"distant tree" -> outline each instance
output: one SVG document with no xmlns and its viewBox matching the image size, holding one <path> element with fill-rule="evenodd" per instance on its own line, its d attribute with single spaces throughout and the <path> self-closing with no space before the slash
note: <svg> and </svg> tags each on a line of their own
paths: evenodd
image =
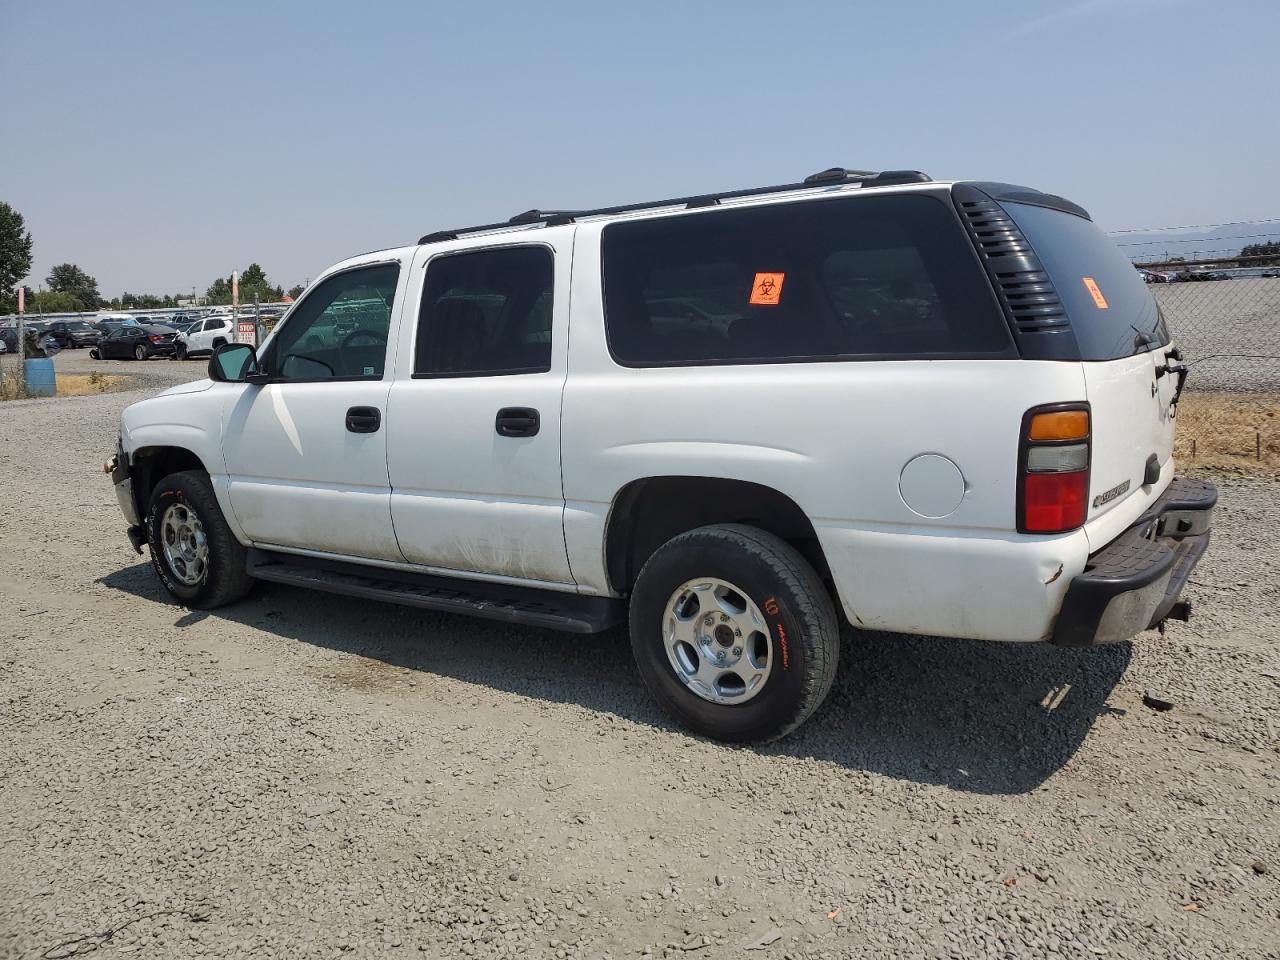
<svg viewBox="0 0 1280 960">
<path fill-rule="evenodd" d="M 43 291 L 37 293 L 29 299 L 26 308 L 28 313 L 50 313 L 79 312 L 83 310 L 83 306 L 79 298 L 73 293 L 62 291 Z"/>
<path fill-rule="evenodd" d="M 256 294 L 260 303 L 279 301 L 284 295 L 281 287 L 272 285 L 262 267 L 255 262 L 251 264 L 241 272 L 239 285 L 240 291 L 239 300 L 241 304 L 251 304 Z M 230 304 L 232 283 L 229 277 L 216 279 L 206 291 L 206 298 L 209 304 L 214 305 Z"/>
<path fill-rule="evenodd" d="M 31 267 L 33 242 L 30 232 L 25 230 L 24 218 L 7 203 L 0 202 L 0 313 L 15 313 L 17 297 L 13 289 L 19 280 L 28 274 Z"/>
<path fill-rule="evenodd" d="M 295 300 L 304 292 L 305 288 L 303 285 L 299 284 L 292 287 L 288 290 L 288 296 Z"/>
<path fill-rule="evenodd" d="M 1246 245 L 1241 250 L 1239 256 L 1244 257 L 1271 257 L 1270 264 L 1274 264 L 1280 257 L 1280 242 L 1267 242 Z"/>
<path fill-rule="evenodd" d="M 46 281 L 51 291 L 73 294 L 80 302 L 82 310 L 96 310 L 104 301 L 99 294 L 96 280 L 76 265 L 71 263 L 64 263 L 53 267 Z"/>
<path fill-rule="evenodd" d="M 259 302 L 270 302 L 278 300 L 284 295 L 280 287 L 271 285 L 262 267 L 256 263 L 252 263 L 241 273 L 240 286 L 240 303 L 251 303 L 256 295 Z"/>
<path fill-rule="evenodd" d="M 222 305 L 231 303 L 231 283 L 229 278 L 218 277 L 208 288 L 206 292 L 206 300 L 209 305 Z"/>
</svg>

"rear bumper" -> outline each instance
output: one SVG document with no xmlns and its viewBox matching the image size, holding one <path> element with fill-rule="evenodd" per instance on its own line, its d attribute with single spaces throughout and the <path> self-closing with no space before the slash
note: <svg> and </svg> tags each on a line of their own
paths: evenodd
<svg viewBox="0 0 1280 960">
<path fill-rule="evenodd" d="M 1050 640 L 1060 646 L 1086 646 L 1125 640 L 1173 615 L 1186 619 L 1187 606 L 1177 606 L 1182 589 L 1209 542 L 1211 520 L 1218 493 L 1212 483 L 1177 477 L 1134 525 L 1090 557 L 1084 571 L 1071 580 Z"/>
</svg>

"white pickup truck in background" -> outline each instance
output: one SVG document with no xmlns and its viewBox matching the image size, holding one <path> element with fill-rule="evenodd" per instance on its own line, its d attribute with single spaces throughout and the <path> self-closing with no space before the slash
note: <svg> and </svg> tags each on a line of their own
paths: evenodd
<svg viewBox="0 0 1280 960">
<path fill-rule="evenodd" d="M 124 412 L 118 453 L 108 464 L 136 548 L 149 544 L 156 572 L 179 602 L 206 609 L 241 598 L 257 579 L 579 632 L 603 631 L 625 619 L 644 682 L 666 709 L 696 732 L 732 741 L 759 741 L 787 734 L 817 709 L 835 677 L 842 619 L 860 628 L 980 639 L 1085 645 L 1123 639 L 1188 610 L 1178 594 L 1208 542 L 1214 487 L 1173 476 L 1174 413 L 1186 370 L 1143 280 L 1079 206 L 1061 198 L 1009 184 L 934 181 L 914 171 L 857 174 L 834 168 L 795 184 L 595 210 L 527 212 L 507 223 L 433 233 L 410 246 L 366 254 L 333 266 L 310 287 L 261 346 L 211 342 L 210 378 L 135 404 Z"/>
</svg>

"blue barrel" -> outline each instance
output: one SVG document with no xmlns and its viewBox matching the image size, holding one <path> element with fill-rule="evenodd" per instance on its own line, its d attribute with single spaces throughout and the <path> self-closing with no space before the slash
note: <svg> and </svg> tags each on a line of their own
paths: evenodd
<svg viewBox="0 0 1280 960">
<path fill-rule="evenodd" d="M 27 395 L 31 397 L 47 397 L 54 396 L 56 392 L 56 377 L 53 359 L 45 358 L 36 358 L 24 360 L 24 372 Z"/>
</svg>

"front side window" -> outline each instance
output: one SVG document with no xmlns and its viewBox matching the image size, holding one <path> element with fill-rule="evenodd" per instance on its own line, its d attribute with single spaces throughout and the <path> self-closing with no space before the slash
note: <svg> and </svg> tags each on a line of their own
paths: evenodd
<svg viewBox="0 0 1280 960">
<path fill-rule="evenodd" d="M 430 261 L 425 278 L 415 350 L 414 377 L 486 376 L 549 371 L 551 360 L 551 337 L 554 260 L 550 250 L 541 246 L 523 246 L 442 255 Z"/>
<path fill-rule="evenodd" d="M 917 194 L 774 204 L 613 224 L 602 232 L 606 327 L 610 349 L 620 363 L 636 366 L 909 357 L 1000 357 L 1016 355 L 1003 316 L 954 211 L 937 197 Z"/>
<path fill-rule="evenodd" d="M 294 310 L 288 322 L 273 340 L 261 362 L 264 370 L 275 380 L 306 381 L 337 379 L 381 379 L 384 372 L 394 296 L 399 273 L 399 263 L 390 263 L 357 268 L 334 275 L 319 283 Z"/>
</svg>

